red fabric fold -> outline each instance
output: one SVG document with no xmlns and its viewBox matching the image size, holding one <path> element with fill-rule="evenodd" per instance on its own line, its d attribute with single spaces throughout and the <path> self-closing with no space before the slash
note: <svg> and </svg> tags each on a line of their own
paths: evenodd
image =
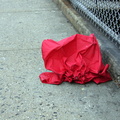
<svg viewBox="0 0 120 120">
<path fill-rule="evenodd" d="M 44 40 L 42 44 L 42 57 L 44 61 L 45 68 L 52 71 L 53 72 L 46 72 L 39 75 L 41 82 L 49 84 L 60 84 L 63 82 L 73 82 L 81 84 L 84 84 L 88 82 L 93 81 L 98 84 L 101 83 L 106 82 L 111 80 L 111 77 L 107 70 L 108 70 L 109 64 L 105 65 L 102 63 L 102 59 L 101 55 L 100 48 L 97 41 L 95 36 L 92 34 L 89 36 L 78 34 L 71 36 L 59 41 L 55 41 L 50 39 Z"/>
</svg>

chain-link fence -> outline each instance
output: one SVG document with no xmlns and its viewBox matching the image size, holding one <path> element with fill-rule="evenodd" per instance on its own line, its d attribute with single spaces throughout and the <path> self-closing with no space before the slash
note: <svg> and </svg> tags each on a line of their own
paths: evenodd
<svg viewBox="0 0 120 120">
<path fill-rule="evenodd" d="M 99 29 L 103 31 L 105 35 L 108 35 L 109 39 L 115 43 L 115 45 L 117 45 L 120 50 L 120 0 L 69 0 L 72 4 L 75 9 L 79 12 L 84 14 L 85 16 L 86 17 L 96 25 L 97 25 Z"/>
</svg>

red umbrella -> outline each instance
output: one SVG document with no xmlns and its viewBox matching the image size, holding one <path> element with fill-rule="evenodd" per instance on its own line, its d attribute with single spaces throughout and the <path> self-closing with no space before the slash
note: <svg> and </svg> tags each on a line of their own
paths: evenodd
<svg viewBox="0 0 120 120">
<path fill-rule="evenodd" d="M 45 72 L 39 75 L 40 79 L 43 83 L 54 84 L 59 84 L 63 82 L 73 82 L 81 84 L 84 84 L 88 82 L 93 81 L 98 84 L 99 83 L 107 82 L 107 81 L 111 80 L 110 74 L 109 74 L 107 70 L 109 66 L 108 64 L 106 65 L 103 64 L 99 46 L 97 41 L 94 35 L 92 34 L 89 36 L 78 34 L 71 36 L 59 41 L 58 42 L 50 39 L 44 40 L 42 44 L 42 55 L 46 69 L 53 71 L 51 72 Z"/>
</svg>

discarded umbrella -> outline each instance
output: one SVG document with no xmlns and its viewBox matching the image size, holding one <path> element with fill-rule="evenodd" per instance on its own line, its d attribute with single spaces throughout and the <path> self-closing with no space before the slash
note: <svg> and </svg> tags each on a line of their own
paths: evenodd
<svg viewBox="0 0 120 120">
<path fill-rule="evenodd" d="M 42 46 L 42 55 L 44 62 L 45 68 L 52 71 L 53 72 L 45 72 L 39 75 L 39 77 L 42 83 L 53 84 L 60 84 L 63 82 L 73 82 L 81 84 L 84 84 L 88 82 L 93 81 L 98 84 L 101 83 L 111 80 L 110 74 L 109 74 L 107 70 L 109 66 L 108 64 L 104 65 L 102 62 L 101 51 L 100 53 L 100 48 L 97 41 L 95 36 L 92 34 L 89 36 L 78 34 L 71 36 L 57 42 L 53 40 L 49 39 L 43 41 Z"/>
</svg>

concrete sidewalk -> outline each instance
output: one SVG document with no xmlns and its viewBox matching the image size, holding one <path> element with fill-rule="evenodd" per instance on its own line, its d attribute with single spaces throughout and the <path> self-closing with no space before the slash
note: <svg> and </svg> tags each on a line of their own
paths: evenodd
<svg viewBox="0 0 120 120">
<path fill-rule="evenodd" d="M 40 48 L 41 44 L 44 39 L 50 39 L 59 40 L 77 33 L 76 31 L 58 8 L 51 0 L 16 0 L 18 1 L 10 0 L 0 0 L 0 63 L 0 120 L 120 120 L 120 113 L 119 115 L 120 108 L 120 92 L 116 86 L 112 81 L 98 85 L 94 83 L 90 83 L 85 85 L 76 84 L 72 83 L 64 83 L 60 85 L 53 85 L 43 84 L 40 82 L 38 77 L 40 73 L 46 71 L 44 67 L 39 48 Z"/>
</svg>

